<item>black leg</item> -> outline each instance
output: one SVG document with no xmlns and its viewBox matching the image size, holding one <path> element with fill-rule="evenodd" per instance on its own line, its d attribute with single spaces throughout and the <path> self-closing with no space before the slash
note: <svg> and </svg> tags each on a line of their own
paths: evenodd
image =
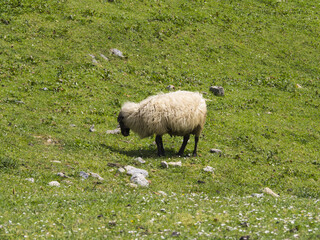
<svg viewBox="0 0 320 240">
<path fill-rule="evenodd" d="M 197 146 L 199 139 L 199 137 L 195 136 L 195 144 L 193 154 L 194 157 L 198 156 L 197 155 Z"/>
<path fill-rule="evenodd" d="M 164 156 L 165 154 L 163 146 L 162 137 L 163 136 L 157 135 L 155 140 L 157 145 L 158 152 L 158 156 Z"/>
<path fill-rule="evenodd" d="M 181 147 L 178 153 L 179 156 L 182 156 L 184 152 L 186 146 L 188 142 L 190 135 L 185 135 L 187 136 L 184 136 L 183 142 Z"/>
</svg>

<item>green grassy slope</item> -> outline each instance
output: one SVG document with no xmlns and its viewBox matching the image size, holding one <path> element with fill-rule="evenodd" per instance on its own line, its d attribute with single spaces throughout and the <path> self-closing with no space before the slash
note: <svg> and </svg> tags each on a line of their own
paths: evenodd
<svg viewBox="0 0 320 240">
<path fill-rule="evenodd" d="M 319 142 L 320 68 L 319 22 L 320 4 L 316 1 L 245 0 L 240 1 L 137 1 L 9 0 L 2 0 L 0 4 L 0 189 L 0 236 L 6 239 L 28 237 L 89 238 L 115 237 L 124 238 L 169 238 L 177 232 L 184 238 L 239 238 L 248 234 L 253 238 L 270 237 L 282 239 L 294 236 L 316 238 L 319 225 L 319 210 L 318 206 L 320 173 Z M 122 103 L 126 101 L 139 101 L 150 95 L 165 91 L 170 83 L 177 89 L 204 92 L 208 107 L 208 117 L 199 145 L 200 156 L 196 158 L 178 158 L 174 155 L 180 147 L 182 138 L 165 136 L 164 143 L 167 154 L 166 158 L 156 158 L 156 147 L 151 138 L 141 140 L 134 134 L 127 138 L 119 135 L 107 135 L 105 130 L 117 128 L 116 118 Z M 130 178 L 106 164 L 135 165 L 135 157 L 143 157 L 148 163 L 137 167 L 149 170 L 150 188 L 131 189 L 128 185 Z M 259 193 L 266 186 L 281 194 L 280 201 L 271 197 L 250 198 L 252 193 Z M 92 171 L 100 174 L 105 180 L 101 182 L 92 178 L 82 182 L 79 171 Z M 217 97 L 208 91 L 211 85 L 224 86 L 226 97 Z M 182 168 L 161 169 L 161 160 L 182 162 Z M 126 57 L 121 58 L 109 53 L 112 48 L 120 49 Z M 222 149 L 221 157 L 208 152 L 212 148 Z M 61 182 L 60 188 L 49 187 L 48 183 L 54 180 Z M 214 174 L 203 172 L 205 166 L 215 167 Z M 70 178 L 64 179 L 55 175 L 62 171 Z M 193 142 L 191 138 L 186 153 L 191 153 Z M 159 190 L 167 192 L 167 197 L 157 194 Z M 93 123 L 96 131 L 88 132 Z M 34 184 L 24 180 L 33 177 Z"/>
</svg>

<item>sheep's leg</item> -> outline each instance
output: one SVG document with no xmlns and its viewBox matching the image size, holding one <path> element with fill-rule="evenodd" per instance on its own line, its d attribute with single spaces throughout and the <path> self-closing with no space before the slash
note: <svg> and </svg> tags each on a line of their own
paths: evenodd
<svg viewBox="0 0 320 240">
<path fill-rule="evenodd" d="M 163 146 L 162 137 L 163 136 L 157 135 L 155 140 L 157 145 L 158 152 L 158 156 L 164 156 L 165 154 Z"/>
<path fill-rule="evenodd" d="M 182 145 L 178 153 L 179 156 L 182 156 L 184 152 L 186 146 L 190 137 L 189 133 L 188 135 L 185 135 L 183 141 Z"/>
<path fill-rule="evenodd" d="M 197 146 L 199 139 L 199 137 L 195 136 L 195 144 L 193 154 L 194 157 L 198 156 L 197 155 Z"/>
</svg>

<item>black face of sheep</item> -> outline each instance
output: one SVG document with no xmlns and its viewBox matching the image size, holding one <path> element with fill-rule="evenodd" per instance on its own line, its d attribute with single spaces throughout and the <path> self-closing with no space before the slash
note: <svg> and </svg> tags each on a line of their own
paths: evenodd
<svg viewBox="0 0 320 240">
<path fill-rule="evenodd" d="M 118 118 L 118 122 L 120 126 L 122 135 L 125 136 L 129 136 L 130 132 L 130 128 L 127 128 L 123 122 L 124 117 L 120 114 L 119 114 Z"/>
</svg>

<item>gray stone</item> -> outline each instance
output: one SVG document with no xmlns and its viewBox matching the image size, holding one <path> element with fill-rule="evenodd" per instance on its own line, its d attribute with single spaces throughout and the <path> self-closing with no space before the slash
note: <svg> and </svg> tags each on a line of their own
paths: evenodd
<svg viewBox="0 0 320 240">
<path fill-rule="evenodd" d="M 210 166 L 208 166 L 203 169 L 205 172 L 214 172 L 214 168 Z"/>
<path fill-rule="evenodd" d="M 57 176 L 62 177 L 67 177 L 63 172 L 59 172 L 58 171 Z"/>
<path fill-rule="evenodd" d="M 224 88 L 220 86 L 211 86 L 209 90 L 212 92 L 213 92 L 214 95 L 219 96 L 224 96 Z"/>
<path fill-rule="evenodd" d="M 210 149 L 210 152 L 212 153 L 219 154 L 217 155 L 221 156 L 222 152 L 221 150 L 217 149 Z"/>
<path fill-rule="evenodd" d="M 165 88 L 169 91 L 175 90 L 175 86 L 173 85 L 169 85 Z"/>
<path fill-rule="evenodd" d="M 166 168 L 168 168 L 168 163 L 165 161 L 161 161 L 160 165 L 161 163 L 161 167 Z"/>
<path fill-rule="evenodd" d="M 135 174 L 131 177 L 130 181 L 134 183 L 144 187 L 148 187 L 149 185 L 149 183 L 143 174 L 139 173 Z"/>
<path fill-rule="evenodd" d="M 114 49 L 110 49 L 110 51 L 113 55 L 123 58 L 125 57 L 121 51 L 117 49 L 113 48 Z"/>
<path fill-rule="evenodd" d="M 147 162 L 140 157 L 136 158 L 134 160 L 142 164 L 146 163 Z"/>
<path fill-rule="evenodd" d="M 119 169 L 118 167 L 118 172 L 123 173 L 127 171 L 123 168 L 121 167 L 120 167 Z"/>
<path fill-rule="evenodd" d="M 111 130 L 107 130 L 106 133 L 109 134 L 120 134 L 121 131 L 118 127 L 117 129 Z"/>
<path fill-rule="evenodd" d="M 172 166 L 176 166 L 181 167 L 182 165 L 181 161 L 177 162 L 169 162 L 168 165 Z"/>
<path fill-rule="evenodd" d="M 148 177 L 148 172 L 145 170 L 133 167 L 134 166 L 128 166 L 130 165 L 124 167 L 126 170 L 128 175 L 132 175 L 132 176 L 137 174 L 141 174 L 145 176 L 146 177 Z"/>
<path fill-rule="evenodd" d="M 56 181 L 51 181 L 50 183 L 49 181 L 49 186 L 60 186 L 60 183 Z"/>
<path fill-rule="evenodd" d="M 101 181 L 105 179 L 103 178 L 99 175 L 99 174 L 91 172 L 90 171 L 90 175 L 95 178 L 97 178 Z"/>
<path fill-rule="evenodd" d="M 89 178 L 89 174 L 83 171 L 80 171 L 79 176 L 80 174 L 80 178 L 81 176 L 84 180 L 85 179 Z"/>
<path fill-rule="evenodd" d="M 94 125 L 92 125 L 89 130 L 91 132 L 95 132 Z"/>
</svg>

